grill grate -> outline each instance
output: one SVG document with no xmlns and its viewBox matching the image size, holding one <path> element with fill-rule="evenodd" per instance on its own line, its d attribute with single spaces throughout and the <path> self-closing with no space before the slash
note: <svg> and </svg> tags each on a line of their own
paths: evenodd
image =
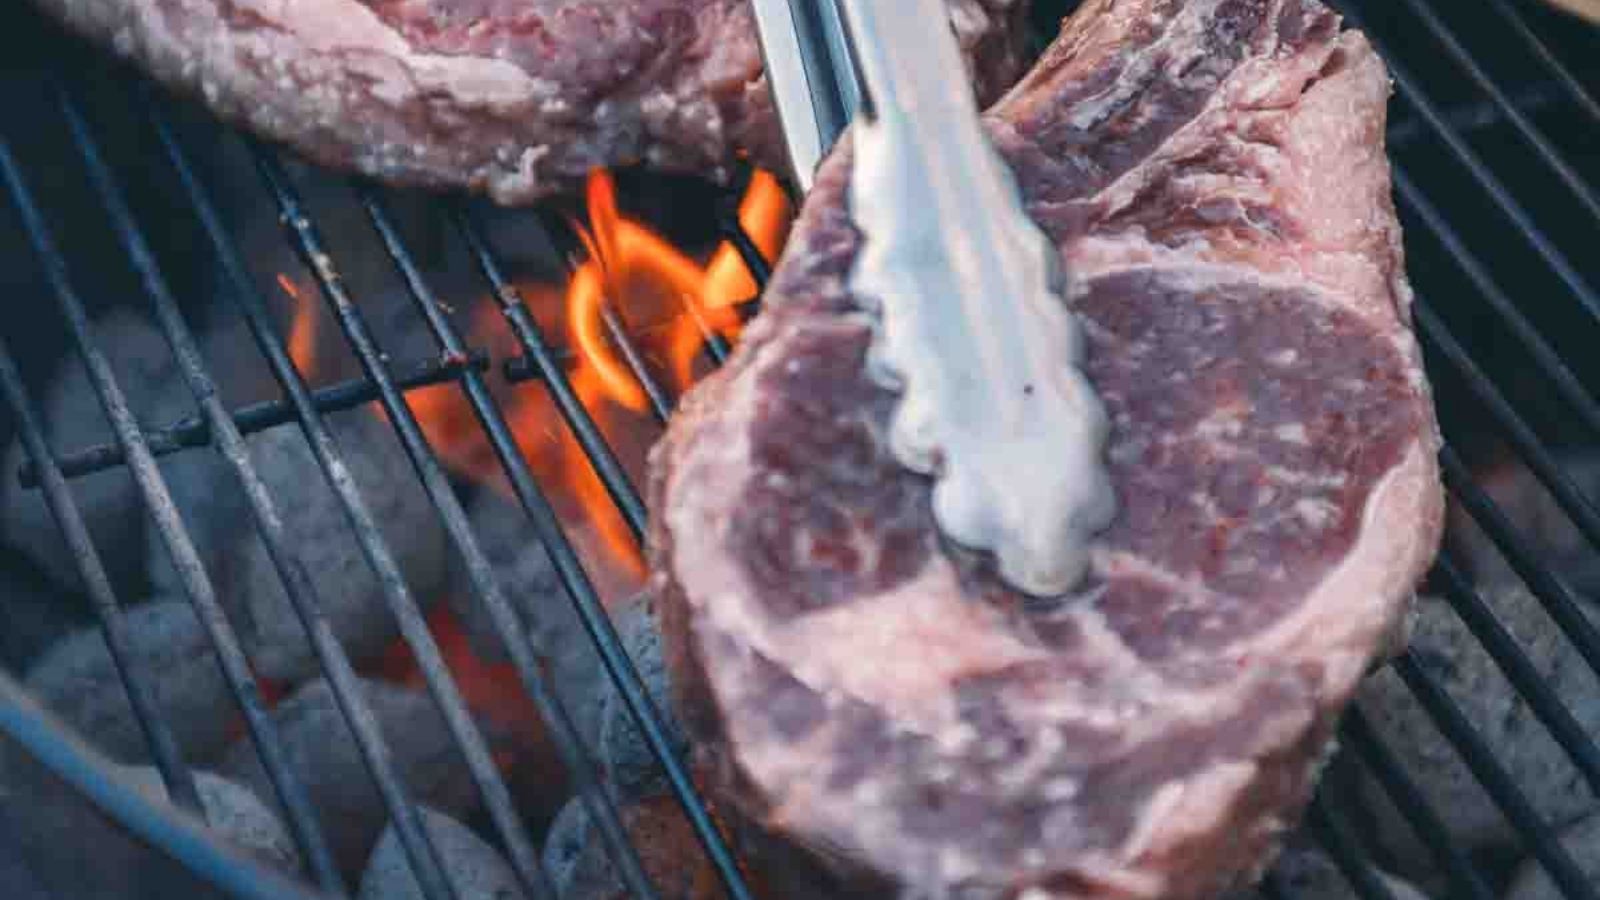
<svg viewBox="0 0 1600 900">
<path fill-rule="evenodd" d="M 438 348 L 437 359 L 391 363 L 357 305 L 314 218 L 272 150 L 251 142 L 249 151 L 293 245 L 316 281 L 365 376 L 313 391 L 297 371 L 269 315 L 264 297 L 172 121 L 169 103 L 141 82 L 130 97 L 181 192 L 284 399 L 226 410 L 169 281 L 86 113 L 82 86 L 54 87 L 53 107 L 65 122 L 84 173 L 197 402 L 201 414 L 149 430 L 136 422 L 89 324 L 86 301 L 37 198 L 34 173 L 0 139 L 0 174 L 117 438 L 113 444 L 53 453 L 16 361 L 13 328 L 0 338 L 0 383 L 29 457 L 21 481 L 40 485 L 69 545 L 161 777 L 178 806 L 200 809 L 195 782 L 149 692 L 132 672 L 123 611 L 66 483 L 68 478 L 127 464 L 212 643 L 314 882 L 328 895 L 347 895 L 305 791 L 292 772 L 239 642 L 157 469 L 157 457 L 214 442 L 249 501 L 251 514 L 376 783 L 426 897 L 455 897 L 341 646 L 320 611 L 316 583 L 288 547 L 283 514 L 249 459 L 242 436 L 292 422 L 299 426 L 381 585 L 383 598 L 470 770 L 501 847 L 530 897 L 551 895 L 533 840 L 407 584 L 327 427 L 324 414 L 378 401 L 387 415 L 530 698 L 534 701 L 625 882 L 637 897 L 655 896 L 611 798 L 596 786 L 595 767 L 500 584 L 405 396 L 413 388 L 455 382 L 468 401 L 534 534 L 542 541 L 585 629 L 731 897 L 753 896 L 704 802 L 671 748 L 665 724 L 607 617 L 592 581 L 489 388 L 490 356 L 457 333 L 380 190 L 356 183 L 355 197 Z M 1595 260 L 1574 252 L 1600 236 L 1600 207 L 1593 170 L 1572 164 L 1574 142 L 1592 163 L 1599 116 L 1593 68 L 1577 69 L 1600 39 L 1524 0 L 1487 0 L 1470 10 L 1415 0 L 1386 4 L 1339 4 L 1378 40 L 1396 80 L 1400 107 L 1391 129 L 1396 189 L 1412 254 L 1416 318 L 1450 439 L 1440 458 L 1450 495 L 1481 527 L 1591 669 L 1600 674 L 1600 632 L 1586 611 L 1592 601 L 1551 565 L 1473 478 L 1461 448 L 1485 431 L 1514 454 L 1549 492 L 1593 550 L 1600 551 L 1600 512 L 1559 461 L 1557 445 L 1600 445 L 1600 369 L 1578 350 L 1600 335 Z M 439 212 L 463 242 L 515 340 L 518 355 L 502 369 L 510 380 L 540 382 L 635 539 L 643 536 L 646 512 L 634 483 L 567 376 L 564 349 L 545 334 L 468 206 L 444 201 Z M 1600 896 L 1477 728 L 1416 653 L 1407 650 L 1392 668 L 1515 828 L 1525 847 L 1569 898 Z M 1590 787 L 1600 796 L 1600 746 L 1448 553 L 1430 579 Z M 242 862 L 218 858 L 180 822 L 123 797 L 92 768 L 72 767 L 71 748 L 38 726 L 23 704 L 0 702 L 0 725 L 121 813 L 129 826 L 239 896 L 290 897 L 300 892 Z M 1448 812 L 1433 807 L 1373 723 L 1354 709 L 1339 728 L 1345 758 L 1371 773 L 1449 879 L 1452 897 L 1492 898 L 1495 881 L 1448 832 Z M 1311 806 L 1306 825 L 1363 899 L 1394 896 L 1335 797 L 1326 792 Z M 604 322 L 660 422 L 676 398 L 650 371 L 614 312 Z M 768 277 L 767 264 L 726 204 L 716 219 L 760 284 Z M 1513 75 L 1472 48 L 1490 42 L 1527 57 L 1526 71 Z M 1260 892 L 1273 900 L 1294 896 L 1282 878 L 1270 874 Z M 730 348 L 713 333 L 705 350 L 719 364 Z M 1556 203 L 1534 178 L 1548 179 L 1561 193 Z"/>
</svg>

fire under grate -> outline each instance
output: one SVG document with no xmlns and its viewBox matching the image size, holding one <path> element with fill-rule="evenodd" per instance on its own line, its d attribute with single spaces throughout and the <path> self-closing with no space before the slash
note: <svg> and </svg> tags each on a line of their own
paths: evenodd
<svg viewBox="0 0 1600 900">
<path fill-rule="evenodd" d="M 212 443 L 236 484 L 380 798 L 424 897 L 458 896 L 346 652 L 323 610 L 321 586 L 290 540 L 295 510 L 284 508 L 252 462 L 245 435 L 295 424 L 380 585 L 381 597 L 468 771 L 494 842 L 528 896 L 553 896 L 535 836 L 504 777 L 371 505 L 328 424 L 329 414 L 378 403 L 508 657 L 513 678 L 538 710 L 575 795 L 583 800 L 622 882 L 637 897 L 657 896 L 579 730 L 528 631 L 457 494 L 451 470 L 414 410 L 418 391 L 453 384 L 476 420 L 531 536 L 541 541 L 575 613 L 729 897 L 757 896 L 672 745 L 670 729 L 607 614 L 595 577 L 508 419 L 498 386 L 544 392 L 634 542 L 643 536 L 646 512 L 633 475 L 571 377 L 571 350 L 542 322 L 473 204 L 439 199 L 430 214 L 463 250 L 512 341 L 495 351 L 468 340 L 393 207 L 398 195 L 353 182 L 350 196 L 434 348 L 415 358 L 390 359 L 344 273 L 348 265 L 275 150 L 245 141 L 255 177 L 361 374 L 312 389 L 272 313 L 271 287 L 253 270 L 194 154 L 174 102 L 135 78 L 105 94 L 108 75 L 75 70 L 83 50 L 35 50 L 41 107 L 59 119 L 75 157 L 46 172 L 16 153 L 26 124 L 13 119 L 0 146 L 0 171 L 19 226 L 12 261 L 40 270 L 73 351 L 82 358 L 116 442 L 92 447 L 51 447 L 25 370 L 33 354 L 22 314 L 4 330 L 0 382 L 30 463 L 12 477 L 46 495 L 169 796 L 180 808 L 202 810 L 201 792 L 128 649 L 127 612 L 78 509 L 68 480 L 126 465 L 220 666 L 311 883 L 331 897 L 356 893 L 330 851 L 324 826 L 289 760 L 256 674 L 158 462 Z M 1600 672 L 1596 572 L 1552 557 L 1540 533 L 1485 480 L 1492 465 L 1511 465 L 1545 490 L 1584 555 L 1600 554 L 1600 508 L 1573 460 L 1600 453 L 1600 360 L 1582 351 L 1600 339 L 1599 244 L 1597 33 L 1526 0 L 1485 0 L 1470 11 L 1422 0 L 1340 5 L 1379 40 L 1397 83 L 1390 147 L 1417 295 L 1416 318 L 1448 441 L 1440 459 L 1456 514 L 1477 524 L 1478 544 L 1450 544 L 1426 586 L 1473 637 L 1511 693 L 1560 751 L 1573 783 L 1600 796 L 1600 748 L 1589 698 L 1552 679 L 1544 649 L 1507 624 L 1471 553 L 1487 551 L 1512 571 L 1589 677 Z M 1391 865 L 1338 785 L 1354 771 L 1378 785 L 1453 897 L 1501 897 L 1506 872 L 1451 831 L 1456 817 L 1404 763 L 1405 740 L 1356 707 L 1340 726 L 1341 752 L 1305 826 L 1358 897 L 1405 899 L 1379 869 Z M 195 413 L 152 427 L 136 418 L 91 320 L 93 274 L 71 261 L 79 232 L 54 225 L 48 187 L 59 179 L 82 181 L 165 342 L 195 402 Z M 1517 843 L 1567 898 L 1600 898 L 1591 860 L 1557 838 L 1561 822 L 1530 793 L 1440 661 L 1413 647 L 1399 654 L 1389 671 L 1515 832 Z M 225 891 L 244 897 L 309 897 L 310 891 L 222 849 L 197 829 L 120 787 L 6 683 L 0 716 L 8 735 L 150 843 Z M 153 216 L 179 212 L 197 241 L 178 250 L 215 260 L 230 304 L 281 392 L 280 398 L 230 409 L 201 350 L 172 245 L 150 227 Z M 658 422 L 669 415 L 676 393 L 609 312 L 608 337 Z M 760 284 L 769 270 L 754 238 L 740 227 L 734 192 L 714 203 L 716 228 Z M 155 169 L 179 191 L 152 214 L 141 180 Z M 1259 890 L 1268 899 L 1298 897 L 1289 875 L 1271 872 Z M 142 128 L 145 156 L 128 155 L 116 127 Z M 564 242 L 548 213 L 527 214 L 550 246 Z M 727 339 L 710 330 L 702 350 L 716 363 L 729 351 Z M 30 20 L 19 29 L 54 49 L 63 39 Z M 100 119 L 109 104 L 129 119 L 108 128 Z"/>
</svg>

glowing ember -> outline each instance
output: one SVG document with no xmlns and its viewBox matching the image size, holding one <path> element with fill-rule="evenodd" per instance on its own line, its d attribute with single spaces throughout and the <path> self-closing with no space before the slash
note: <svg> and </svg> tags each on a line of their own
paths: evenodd
<svg viewBox="0 0 1600 900">
<path fill-rule="evenodd" d="M 455 383 L 442 383 L 412 390 L 406 393 L 406 401 L 429 443 L 452 470 L 481 482 L 499 471 L 490 446 L 466 397 Z M 375 403 L 370 406 L 375 414 L 387 420 L 381 405 Z"/>
<path fill-rule="evenodd" d="M 473 709 L 503 722 L 538 719 L 530 700 L 520 689 L 518 676 L 512 663 L 488 663 L 471 650 L 470 639 L 447 603 L 439 603 L 425 615 L 428 627 L 445 662 L 458 681 L 463 697 Z M 424 688 L 426 684 L 423 674 L 415 664 L 405 643 L 397 640 L 389 649 L 380 667 L 381 673 L 390 680 L 409 686 Z"/>
<path fill-rule="evenodd" d="M 314 373 L 316 358 L 317 324 L 315 310 L 313 304 L 306 302 L 294 281 L 282 272 L 276 275 L 276 283 L 290 299 L 295 301 L 288 344 L 289 356 L 302 376 L 309 379 Z"/>
<path fill-rule="evenodd" d="M 516 668 L 511 664 L 486 661 L 473 651 L 469 637 L 447 603 L 440 603 L 426 613 L 427 626 L 463 700 L 475 716 L 505 731 L 523 734 L 522 746 L 536 746 L 542 743 L 542 719 L 528 695 L 523 690 Z M 426 678 L 404 640 L 396 639 L 375 666 L 374 675 L 383 680 L 418 690 L 427 690 Z M 514 751 L 502 747 L 493 752 L 495 762 L 504 772 L 516 763 Z"/>
</svg>

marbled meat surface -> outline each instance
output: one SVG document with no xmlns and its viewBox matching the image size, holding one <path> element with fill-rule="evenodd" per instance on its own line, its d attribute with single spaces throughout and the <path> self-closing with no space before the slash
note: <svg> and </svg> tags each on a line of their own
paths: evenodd
<svg viewBox="0 0 1600 900">
<path fill-rule="evenodd" d="M 860 239 L 849 218 L 847 145 L 824 166 L 757 318 L 728 365 L 689 395 L 653 461 L 653 561 L 673 688 L 719 811 L 738 823 L 753 870 L 782 895 L 987 898 L 1206 898 L 1254 876 L 1306 801 L 1338 712 L 1394 632 L 1439 536 L 1442 502 L 1435 468 L 1436 426 L 1415 343 L 1383 142 L 1388 76 L 1368 42 L 1315 0 L 1092 0 L 1070 19 L 1040 64 L 986 116 L 992 137 L 1016 172 L 1032 214 L 1057 243 L 1073 278 L 1069 299 L 1087 326 L 1090 374 L 1113 420 L 1109 457 L 1121 513 L 1093 549 L 1092 575 L 1080 594 L 1055 603 L 1026 599 L 1003 587 L 985 562 L 942 544 L 930 512 L 930 482 L 895 465 L 885 437 L 893 399 L 862 372 L 870 326 L 845 284 Z"/>
<path fill-rule="evenodd" d="M 571 187 L 592 167 L 637 164 L 716 177 L 726 175 L 741 153 L 768 167 L 782 164 L 780 132 L 764 78 L 751 8 L 746 0 L 35 0 L 68 25 L 134 60 L 166 83 L 200 95 L 221 116 L 291 145 L 315 161 L 404 184 L 479 189 L 502 203 L 521 203 Z M 1023 71 L 1025 0 L 949 0 L 951 21 L 976 77 L 980 96 L 992 100 Z"/>
</svg>

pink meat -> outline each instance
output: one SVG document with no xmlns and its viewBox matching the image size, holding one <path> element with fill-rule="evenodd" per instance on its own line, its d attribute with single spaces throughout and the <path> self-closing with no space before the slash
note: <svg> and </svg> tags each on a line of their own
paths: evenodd
<svg viewBox="0 0 1600 900">
<path fill-rule="evenodd" d="M 133 60 L 167 83 L 201 96 L 219 115 L 291 145 L 317 162 L 404 184 L 479 189 L 502 203 L 526 202 L 570 187 L 592 167 L 637 164 L 722 178 L 744 154 L 769 167 L 782 164 L 778 125 L 765 82 L 748 0 L 101 0 L 34 0 L 73 28 Z M 984 97 L 995 97 L 1022 72 L 1025 0 L 950 0 L 951 19 Z"/>
<path fill-rule="evenodd" d="M 895 465 L 885 440 L 892 399 L 862 372 L 869 328 L 845 282 L 860 239 L 849 220 L 847 145 L 825 165 L 767 295 L 767 305 L 726 367 L 691 393 L 652 462 L 653 560 L 675 693 L 718 807 L 736 820 L 752 864 L 781 895 L 1000 898 L 1208 898 L 1255 876 L 1306 801 L 1339 711 L 1391 635 L 1438 540 L 1442 504 L 1435 467 L 1436 423 L 1414 339 L 1383 143 L 1388 77 L 1371 47 L 1316 0 L 1092 0 L 1070 20 L 1041 63 L 987 115 L 991 135 L 1017 174 L 1032 214 L 1061 249 L 1090 348 L 1088 370 L 1113 419 L 1109 456 L 1121 513 L 1093 549 L 1092 576 L 1079 595 L 1052 604 L 1024 598 L 999 584 L 988 561 L 942 544 L 929 511 L 930 482 Z"/>
</svg>

